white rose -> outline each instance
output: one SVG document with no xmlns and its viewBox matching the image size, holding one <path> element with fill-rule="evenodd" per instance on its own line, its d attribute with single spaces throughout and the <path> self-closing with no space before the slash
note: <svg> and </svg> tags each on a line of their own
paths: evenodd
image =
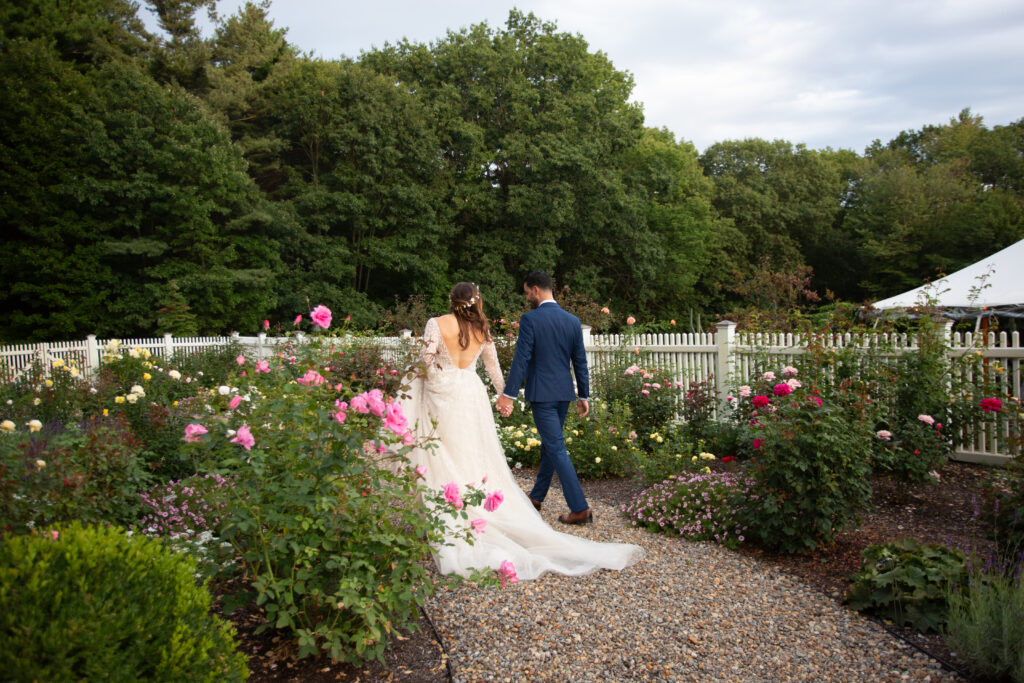
<svg viewBox="0 0 1024 683">
<path fill-rule="evenodd" d="M 217 392 L 222 396 L 228 395 L 231 391 L 230 386 L 222 385 L 218 387 Z"/>
<path fill-rule="evenodd" d="M 137 394 L 133 393 L 129 393 L 126 397 L 127 402 L 131 404 L 132 404 L 136 403 L 139 397 Z"/>
<path fill-rule="evenodd" d="M 36 465 L 37 469 L 42 469 L 46 467 L 46 463 L 45 461 L 41 459 L 37 459 L 36 461 Z"/>
<path fill-rule="evenodd" d="M 144 390 L 140 385 L 132 385 L 130 392 L 132 394 L 136 394 L 140 397 L 146 396 Z"/>
<path fill-rule="evenodd" d="M 182 377 L 179 371 L 175 370 L 170 370 L 167 374 L 171 379 L 178 380 Z"/>
<path fill-rule="evenodd" d="M 30 432 L 36 432 L 40 431 L 42 427 L 42 423 L 37 419 L 33 419 L 26 423 L 29 428 Z"/>
<path fill-rule="evenodd" d="M 0 425 L 0 430 L 11 432 L 15 431 L 16 427 L 15 423 L 10 420 L 4 420 Z"/>
</svg>

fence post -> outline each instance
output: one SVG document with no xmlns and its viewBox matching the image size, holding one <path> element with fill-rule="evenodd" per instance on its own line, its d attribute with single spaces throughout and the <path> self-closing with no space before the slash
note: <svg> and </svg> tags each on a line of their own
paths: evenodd
<svg viewBox="0 0 1024 683">
<path fill-rule="evenodd" d="M 265 332 L 259 332 L 257 335 L 257 347 L 255 355 L 257 359 L 261 359 L 265 358 L 265 354 L 266 340 L 267 338 Z"/>
<path fill-rule="evenodd" d="M 165 362 L 170 359 L 173 354 L 173 342 L 172 333 L 168 332 L 163 335 L 164 345 L 164 358 Z"/>
<path fill-rule="evenodd" d="M 89 377 L 94 377 L 100 363 L 98 343 L 95 335 L 91 334 L 86 337 L 86 350 L 85 367 L 82 369 L 84 374 Z"/>
<path fill-rule="evenodd" d="M 399 331 L 399 335 L 400 339 L 407 339 L 411 338 L 412 334 L 412 330 L 404 328 Z"/>
<path fill-rule="evenodd" d="M 718 397 L 718 414 L 720 420 L 725 414 L 728 403 L 726 399 L 726 389 L 732 376 L 733 364 L 732 348 L 735 340 L 736 323 L 724 319 L 716 324 L 715 338 L 717 349 L 715 387 Z"/>
</svg>

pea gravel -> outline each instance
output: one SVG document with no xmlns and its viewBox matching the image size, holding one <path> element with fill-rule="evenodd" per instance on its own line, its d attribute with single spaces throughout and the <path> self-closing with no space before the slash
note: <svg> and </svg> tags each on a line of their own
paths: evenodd
<svg viewBox="0 0 1024 683">
<path fill-rule="evenodd" d="M 640 563 L 621 572 L 601 571 L 581 578 L 549 574 L 499 590 L 464 585 L 437 593 L 426 608 L 448 651 L 455 681 L 616 681 L 639 680 L 724 681 L 948 681 L 963 680 L 927 656 L 888 634 L 880 626 L 764 563 L 713 544 L 668 537 L 634 528 L 619 510 L 619 501 L 589 500 L 595 515 L 595 524 L 567 528 L 555 520 L 565 506 L 556 483 L 541 514 L 555 527 L 594 540 L 635 543 L 645 548 L 646 556 Z"/>
</svg>

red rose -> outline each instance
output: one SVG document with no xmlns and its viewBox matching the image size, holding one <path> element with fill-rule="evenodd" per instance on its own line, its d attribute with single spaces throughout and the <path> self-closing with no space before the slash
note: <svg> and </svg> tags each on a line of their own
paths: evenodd
<svg viewBox="0 0 1024 683">
<path fill-rule="evenodd" d="M 754 439 L 753 442 L 753 448 L 758 451 L 761 447 L 763 443 L 763 439 Z"/>
<path fill-rule="evenodd" d="M 764 407 L 770 404 L 770 399 L 766 396 L 763 395 L 753 396 L 752 403 L 756 407 Z"/>
<path fill-rule="evenodd" d="M 720 460 L 724 463 L 728 463 L 734 460 L 736 456 L 725 456 Z"/>
</svg>

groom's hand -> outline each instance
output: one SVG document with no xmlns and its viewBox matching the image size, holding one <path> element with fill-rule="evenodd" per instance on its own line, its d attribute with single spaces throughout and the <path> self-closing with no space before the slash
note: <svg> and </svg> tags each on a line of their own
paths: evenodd
<svg viewBox="0 0 1024 683">
<path fill-rule="evenodd" d="M 502 417 L 508 417 L 513 412 L 514 404 L 513 400 L 504 395 L 499 395 L 497 399 L 497 408 Z"/>
<path fill-rule="evenodd" d="M 589 404 L 587 399 L 578 399 L 577 404 L 577 409 L 579 417 L 585 417 L 589 412 Z"/>
</svg>

